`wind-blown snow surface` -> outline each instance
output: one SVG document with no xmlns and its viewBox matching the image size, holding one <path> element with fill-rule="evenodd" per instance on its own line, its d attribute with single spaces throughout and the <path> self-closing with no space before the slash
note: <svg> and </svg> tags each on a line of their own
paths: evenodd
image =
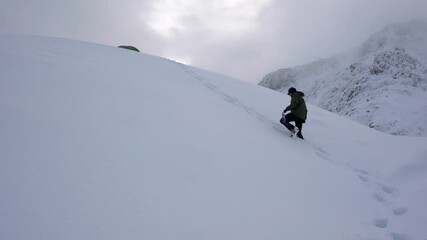
<svg viewBox="0 0 427 240">
<path fill-rule="evenodd" d="M 390 136 L 309 105 L 309 118 L 304 130 L 306 140 L 292 139 L 278 122 L 281 111 L 289 102 L 289 97 L 273 91 L 167 60 L 118 48 L 60 39 L 0 34 L 0 239 L 162 239 L 236 239 L 392 239 L 397 240 L 426 239 L 427 203 L 427 139 Z"/>
<path fill-rule="evenodd" d="M 395 135 L 420 136 L 427 136 L 427 22 L 417 21 L 412 21 L 405 23 L 390 25 L 372 36 L 358 48 L 343 54 L 295 68 L 285 68 L 269 74 L 261 81 L 260 85 L 286 93 L 289 87 L 293 86 L 306 93 L 308 102 L 327 110 L 332 111 L 378 130 Z"/>
</svg>

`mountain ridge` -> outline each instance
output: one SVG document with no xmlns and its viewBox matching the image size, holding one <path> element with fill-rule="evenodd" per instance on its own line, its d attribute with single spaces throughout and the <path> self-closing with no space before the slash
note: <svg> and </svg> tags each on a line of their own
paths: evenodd
<svg viewBox="0 0 427 240">
<path fill-rule="evenodd" d="M 425 44 L 427 40 L 427 23 L 422 21 L 412 21 L 405 23 L 388 25 L 380 31 L 369 37 L 365 42 L 355 49 L 336 56 L 293 68 L 286 68 L 267 74 L 259 84 L 280 92 L 286 92 L 290 86 L 297 87 L 306 93 L 307 101 L 322 108 L 350 118 L 363 124 L 384 132 L 396 135 L 427 136 L 427 124 L 421 120 L 427 118 L 427 96 L 427 48 Z M 418 99 L 409 99 L 414 96 Z"/>
</svg>

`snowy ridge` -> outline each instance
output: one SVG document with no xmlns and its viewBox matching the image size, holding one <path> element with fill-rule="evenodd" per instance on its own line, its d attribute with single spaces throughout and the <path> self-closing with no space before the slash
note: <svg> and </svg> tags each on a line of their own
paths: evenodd
<svg viewBox="0 0 427 240">
<path fill-rule="evenodd" d="M 346 116 L 363 124 L 384 132 L 396 135 L 427 136 L 427 122 L 422 119 L 427 119 L 427 45 L 427 23 L 416 21 L 403 24 L 396 24 L 388 26 L 381 31 L 373 35 L 357 49 L 340 55 L 295 68 L 282 69 L 266 75 L 259 85 L 264 86 L 285 93 L 290 86 L 295 86 L 306 93 L 308 102 L 330 111 Z"/>
<path fill-rule="evenodd" d="M 424 224 L 427 220 L 425 205 L 427 194 L 425 187 L 427 168 L 426 138 L 398 137 L 381 133 L 308 104 L 309 120 L 304 128 L 306 140 L 292 139 L 278 121 L 282 110 L 289 102 L 288 96 L 261 87 L 164 59 L 113 47 L 53 38 L 6 35 L 0 35 L 0 185 L 0 239 L 172 239 L 243 239 L 382 239 L 423 239 L 427 234 Z"/>
</svg>

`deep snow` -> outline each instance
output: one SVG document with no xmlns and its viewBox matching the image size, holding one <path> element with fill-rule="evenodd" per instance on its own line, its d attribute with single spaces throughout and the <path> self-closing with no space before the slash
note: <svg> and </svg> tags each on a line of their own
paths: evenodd
<svg viewBox="0 0 427 240">
<path fill-rule="evenodd" d="M 288 96 L 234 79 L 160 58 L 113 47 L 61 39 L 0 34 L 0 239 L 174 239 L 245 239 L 392 239 L 397 240 L 426 239 L 427 203 L 427 138 L 389 136 L 308 104 L 310 117 L 304 127 L 305 140 L 293 139 L 278 122 L 282 111 L 289 103 Z"/>
</svg>

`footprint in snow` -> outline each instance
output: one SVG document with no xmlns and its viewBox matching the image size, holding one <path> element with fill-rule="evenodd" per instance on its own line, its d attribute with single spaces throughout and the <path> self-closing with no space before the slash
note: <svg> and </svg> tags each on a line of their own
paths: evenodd
<svg viewBox="0 0 427 240">
<path fill-rule="evenodd" d="M 357 175 L 361 180 L 365 182 L 369 182 L 369 178 L 367 176 L 363 175 Z"/>
<path fill-rule="evenodd" d="M 385 203 L 387 201 L 385 197 L 379 194 L 375 193 L 374 196 L 374 197 L 378 202 Z"/>
<path fill-rule="evenodd" d="M 395 240 L 407 240 L 408 238 L 405 234 L 393 233 L 391 233 L 392 239 Z"/>
<path fill-rule="evenodd" d="M 332 158 L 326 153 L 323 151 L 317 151 L 316 154 L 317 155 L 322 158 L 334 164 L 336 164 Z"/>
<path fill-rule="evenodd" d="M 388 186 L 382 185 L 384 184 L 379 184 L 383 192 L 387 193 L 388 194 L 393 194 L 396 190 L 393 188 Z"/>
<path fill-rule="evenodd" d="M 354 171 L 364 175 L 369 175 L 369 172 L 365 170 L 356 168 L 355 167 L 351 167 Z"/>
<path fill-rule="evenodd" d="M 387 228 L 388 224 L 388 219 L 375 219 L 374 221 L 374 225 L 379 228 Z"/>
<path fill-rule="evenodd" d="M 404 215 L 408 210 L 407 208 L 403 207 L 396 207 L 398 208 L 394 208 L 393 211 L 394 215 L 399 216 Z"/>
</svg>

